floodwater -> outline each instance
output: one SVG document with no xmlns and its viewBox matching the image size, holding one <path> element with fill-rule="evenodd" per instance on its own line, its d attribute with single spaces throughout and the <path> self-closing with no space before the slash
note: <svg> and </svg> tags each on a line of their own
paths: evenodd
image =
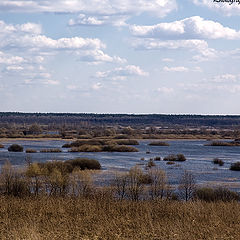
<svg viewBox="0 0 240 240">
<path fill-rule="evenodd" d="M 32 162 L 43 162 L 51 160 L 64 160 L 73 159 L 79 157 L 85 157 L 97 159 L 101 164 L 103 170 L 114 171 L 116 170 L 123 171 L 129 170 L 133 166 L 138 165 L 144 169 L 149 159 L 159 156 L 162 158 L 170 154 L 174 154 L 183 153 L 187 159 L 185 162 L 177 162 L 173 165 L 167 165 L 165 161 L 155 161 L 156 165 L 163 169 L 167 172 L 170 184 L 177 184 L 184 170 L 191 171 L 195 178 L 198 184 L 221 186 L 226 187 L 240 191 L 240 172 L 232 171 L 229 170 L 230 165 L 235 162 L 240 161 L 240 147 L 226 147 L 203 146 L 207 143 L 206 140 L 171 140 L 167 142 L 171 145 L 169 146 L 149 146 L 150 140 L 140 140 L 139 145 L 134 147 L 138 148 L 139 152 L 127 153 L 112 153 L 108 152 L 96 153 L 69 153 L 68 150 L 63 148 L 63 153 L 23 153 L 8 152 L 7 147 L 14 143 L 22 145 L 26 151 L 27 148 L 39 150 L 49 148 L 60 148 L 67 141 L 59 140 L 40 141 L 24 140 L 19 141 L 10 141 L 1 143 L 6 147 L 4 149 L 0 149 L 0 166 L 3 165 L 6 160 L 10 160 L 11 164 L 18 167 L 26 165 L 26 159 L 31 159 Z M 221 167 L 212 163 L 213 158 L 217 158 L 216 157 L 221 159 L 226 163 Z M 146 151 L 150 151 L 150 154 L 146 154 Z M 144 162 L 141 158 L 145 158 Z"/>
</svg>

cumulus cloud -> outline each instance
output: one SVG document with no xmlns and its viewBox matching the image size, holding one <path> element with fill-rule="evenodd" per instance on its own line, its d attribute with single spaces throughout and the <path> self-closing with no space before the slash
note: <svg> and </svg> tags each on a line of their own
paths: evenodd
<svg viewBox="0 0 240 240">
<path fill-rule="evenodd" d="M 124 26 L 128 26 L 127 25 L 126 21 L 131 17 L 124 15 L 115 15 L 107 16 L 109 15 L 99 16 L 94 16 L 82 14 L 80 14 L 77 18 L 73 19 L 70 19 L 68 23 L 69 26 L 95 26 L 110 25 L 118 27 Z"/>
<path fill-rule="evenodd" d="M 6 54 L 6 53 L 0 51 L 0 62 L 1 64 L 12 65 L 20 64 L 26 62 L 26 60 L 22 57 L 18 56 L 14 56 L 10 54 Z"/>
<path fill-rule="evenodd" d="M 174 93 L 174 89 L 173 88 L 165 87 L 159 87 L 157 90 L 158 93 L 166 94 L 166 95 Z"/>
<path fill-rule="evenodd" d="M 92 85 L 92 87 L 93 90 L 98 90 L 102 88 L 103 87 L 101 83 L 99 82 Z"/>
<path fill-rule="evenodd" d="M 133 14 L 137 15 L 143 13 L 149 13 L 161 17 L 176 9 L 177 5 L 175 0 L 170 1 L 166 0 L 124 0 L 120 1 L 116 0 L 106 0 L 102 1 L 96 0 L 72 0 L 68 1 L 64 0 L 44 0 L 46 1 L 38 0 L 33 1 L 31 0 L 25 0 L 20 1 L 14 0 L 2 0 L 0 3 L 0 11 L 21 12 L 48 12 L 71 13 L 77 13 L 101 15 L 133 15 Z"/>
<path fill-rule="evenodd" d="M 121 64 L 123 64 L 127 62 L 127 60 L 119 57 L 117 56 L 113 56 L 113 57 L 106 54 L 101 50 L 97 50 L 91 51 L 92 50 L 88 51 L 77 52 L 77 55 L 80 56 L 79 60 L 85 62 L 87 62 L 91 64 L 98 64 L 104 62 L 109 63 L 113 63 L 113 62 Z"/>
<path fill-rule="evenodd" d="M 231 1 L 227 2 L 217 2 L 206 0 L 192 0 L 192 2 L 198 6 L 204 6 L 212 10 L 217 11 L 221 13 L 222 13 L 227 16 L 240 15 L 240 6 L 238 2 L 234 2 L 234 0 L 231 4 Z"/>
<path fill-rule="evenodd" d="M 227 93 L 225 92 L 232 93 L 240 93 L 240 74 L 236 74 L 227 73 L 219 75 L 218 75 L 208 78 L 206 78 L 202 80 L 195 83 L 191 83 L 187 84 L 182 82 L 179 86 L 183 89 L 189 92 L 197 92 L 195 93 L 204 92 L 206 93 L 213 92 L 215 93 L 217 91 L 223 93 Z"/>
<path fill-rule="evenodd" d="M 193 16 L 195 17 L 186 18 L 182 20 L 166 23 L 160 23 L 156 25 L 148 26 L 144 26 L 134 25 L 130 26 L 130 30 L 133 35 L 137 37 L 152 38 L 171 40 L 178 39 L 240 39 L 240 31 L 226 27 L 217 22 L 206 20 L 198 16 Z"/>
<path fill-rule="evenodd" d="M 35 62 L 42 63 L 44 60 L 44 56 L 40 56 L 45 53 L 55 54 L 60 51 L 64 51 L 69 54 L 74 54 L 80 56 L 78 60 L 93 63 L 102 63 L 107 62 L 122 63 L 126 63 L 126 59 L 123 59 L 117 56 L 110 56 L 102 51 L 107 47 L 102 41 L 96 38 L 87 38 L 77 37 L 65 38 L 53 39 L 42 34 L 42 29 L 41 25 L 30 23 L 20 25 L 16 25 L 8 24 L 0 20 L 0 49 L 4 49 L 4 51 L 14 51 L 20 54 L 24 55 L 31 54 Z M 23 57 L 17 57 L 5 58 L 0 54 L 0 62 L 10 63 L 11 62 L 15 63 L 17 62 L 24 61 Z"/>
<path fill-rule="evenodd" d="M 131 65 L 127 65 L 127 66 L 119 68 L 115 68 L 115 69 L 103 72 L 97 72 L 95 77 L 105 79 L 120 80 L 124 80 L 129 77 L 137 77 L 137 76 L 141 77 L 148 76 L 148 73 L 142 70 L 139 66 Z"/>
<path fill-rule="evenodd" d="M 189 72 L 189 69 L 185 67 L 181 66 L 177 67 L 169 67 L 165 66 L 164 68 L 163 66 L 163 71 L 170 72 Z"/>
<path fill-rule="evenodd" d="M 163 58 L 162 61 L 165 62 L 174 62 L 174 59 L 170 58 Z"/>
<path fill-rule="evenodd" d="M 215 76 L 209 80 L 205 80 L 205 81 L 215 83 L 237 83 L 235 82 L 240 81 L 240 74 L 234 75 L 236 74 L 232 74 L 226 73 L 228 74 L 224 74 Z"/>
</svg>

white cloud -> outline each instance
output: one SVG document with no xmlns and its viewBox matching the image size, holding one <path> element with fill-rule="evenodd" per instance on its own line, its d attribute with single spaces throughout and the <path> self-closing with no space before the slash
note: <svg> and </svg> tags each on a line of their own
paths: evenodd
<svg viewBox="0 0 240 240">
<path fill-rule="evenodd" d="M 17 66 L 13 65 L 14 66 L 7 66 L 6 69 L 8 71 L 21 71 L 25 69 L 21 66 Z"/>
<path fill-rule="evenodd" d="M 130 26 L 130 30 L 133 35 L 139 37 L 164 39 L 168 40 L 181 39 L 240 39 L 240 31 L 226 27 L 222 26 L 220 23 L 208 20 L 204 20 L 204 19 L 198 16 L 193 16 L 195 17 L 186 18 L 182 20 L 168 23 L 160 23 L 156 25 L 148 26 L 142 26 L 134 25 Z"/>
<path fill-rule="evenodd" d="M 217 2 L 206 0 L 192 0 L 192 2 L 199 6 L 204 6 L 212 10 L 217 11 L 221 13 L 222 13 L 227 16 L 240 15 L 240 8 L 239 1 L 231 0 L 230 0 L 226 2 L 220 2 L 222 1 Z"/>
<path fill-rule="evenodd" d="M 124 67 L 118 68 L 113 69 L 115 70 L 111 70 L 103 72 L 97 72 L 95 77 L 100 78 L 110 79 L 115 80 L 124 80 L 128 77 L 133 77 L 137 76 L 141 77 L 148 76 L 148 73 L 144 71 L 138 66 L 133 65 L 129 65 Z"/>
<path fill-rule="evenodd" d="M 115 27 L 127 26 L 127 24 L 126 22 L 129 18 L 129 16 L 121 15 L 115 15 L 107 16 L 109 15 L 99 16 L 91 16 L 83 14 L 80 14 L 77 18 L 73 19 L 70 19 L 68 23 L 69 26 L 93 26 L 110 25 L 117 26 Z"/>
<path fill-rule="evenodd" d="M 170 40 L 164 41 L 157 39 L 148 38 L 140 39 L 134 38 L 136 39 L 132 39 L 130 43 L 132 47 L 136 49 L 137 50 L 159 50 L 163 49 L 176 50 L 188 50 L 192 52 L 196 52 L 198 54 L 194 56 L 193 55 L 193 60 L 199 62 L 204 61 L 208 61 L 218 58 L 220 53 L 214 49 L 210 48 L 209 49 L 208 43 L 204 40 L 193 39 L 189 40 Z"/>
<path fill-rule="evenodd" d="M 22 57 L 18 56 L 14 56 L 10 54 L 6 54 L 6 53 L 0 51 L 0 62 L 1 64 L 12 65 L 24 63 L 26 60 Z"/>
<path fill-rule="evenodd" d="M 134 39 L 131 41 L 131 45 L 136 49 L 141 50 L 148 50 L 167 49 L 174 49 L 172 50 L 181 49 L 193 49 L 200 50 L 208 48 L 208 43 L 204 40 L 194 40 L 196 39 L 188 40 L 171 40 L 163 41 L 156 39 L 148 38 L 144 38 L 146 39 Z"/>
<path fill-rule="evenodd" d="M 240 75 L 228 74 L 221 74 L 223 75 L 218 75 L 213 77 L 213 78 L 209 80 L 209 82 L 218 83 L 234 83 L 238 81 L 240 82 Z M 208 81 L 207 79 L 206 81 Z"/>
<path fill-rule="evenodd" d="M 91 51 L 87 51 L 77 52 L 77 56 L 78 54 L 80 57 L 79 59 L 82 61 L 87 62 L 91 64 L 98 64 L 104 62 L 109 63 L 113 63 L 113 62 L 121 64 L 123 64 L 127 62 L 127 60 L 119 57 L 118 56 L 114 56 L 112 57 L 106 54 L 101 50 L 93 50 L 95 51 L 89 50 Z"/>
<path fill-rule="evenodd" d="M 137 15 L 142 13 L 146 13 L 153 14 L 161 18 L 178 7 L 175 0 L 170 1 L 166 0 L 124 0 L 120 1 L 116 0 L 68 0 L 70 1 L 62 0 L 44 0 L 46 1 L 38 0 L 33 1 L 31 0 L 25 0 L 20 1 L 14 0 L 1 0 L 0 5 L 0 11 L 7 12 L 7 11 L 14 12 L 47 12 L 70 13 L 77 13 L 97 15 Z"/>
<path fill-rule="evenodd" d="M 170 72 L 189 72 L 189 69 L 185 67 L 181 66 L 177 67 L 169 67 L 165 66 L 163 69 L 163 71 Z"/>
<path fill-rule="evenodd" d="M 174 62 L 174 59 L 170 58 L 163 58 L 162 61 L 165 62 Z"/>
<path fill-rule="evenodd" d="M 174 93 L 174 89 L 173 88 L 163 87 L 159 87 L 157 90 L 157 92 L 168 95 L 169 94 L 170 94 Z"/>
<path fill-rule="evenodd" d="M 0 37 L 3 34 L 11 34 L 16 33 L 16 32 L 20 34 L 21 33 L 25 34 L 27 33 L 36 34 L 40 34 L 42 33 L 42 29 L 41 25 L 33 23 L 18 24 L 17 25 L 7 24 L 3 21 L 0 20 Z"/>
<path fill-rule="evenodd" d="M 102 88 L 103 87 L 102 84 L 98 82 L 98 83 L 93 84 L 92 87 L 93 90 L 98 90 Z"/>
<path fill-rule="evenodd" d="M 45 85 L 59 85 L 60 83 L 60 82 L 56 80 L 52 80 L 50 79 L 43 82 Z"/>
<path fill-rule="evenodd" d="M 113 63 L 122 64 L 127 62 L 127 60 L 116 56 L 110 56 L 102 51 L 107 47 L 98 38 L 87 38 L 77 37 L 53 39 L 42 34 L 42 29 L 41 25 L 33 23 L 19 24 L 14 25 L 5 23 L 4 21 L 0 21 L 0 63 L 5 65 L 5 74 L 9 74 L 15 71 L 23 69 L 27 69 L 32 72 L 36 71 L 35 67 L 29 68 L 30 66 L 34 65 L 44 64 L 47 56 L 53 56 L 60 52 L 65 52 L 65 54 L 70 55 L 79 56 L 78 60 L 92 64 L 109 63 Z M 54 82 L 47 82 L 47 84 L 57 84 Z M 7 67 L 10 65 L 14 65 L 16 67 Z"/>
<path fill-rule="evenodd" d="M 200 92 L 211 93 L 216 93 L 216 91 L 222 93 L 232 93 L 230 94 L 240 93 L 240 74 L 233 74 L 227 73 L 225 74 L 218 75 L 208 78 L 206 78 L 202 80 L 195 83 L 185 84 L 187 83 L 180 83 L 179 86 L 186 91 L 191 92 L 202 93 Z"/>
</svg>

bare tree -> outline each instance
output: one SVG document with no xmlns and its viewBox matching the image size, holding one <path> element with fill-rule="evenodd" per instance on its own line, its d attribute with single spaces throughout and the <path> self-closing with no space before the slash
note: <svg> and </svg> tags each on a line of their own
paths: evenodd
<svg viewBox="0 0 240 240">
<path fill-rule="evenodd" d="M 138 201 L 142 192 L 143 192 L 143 171 L 137 166 L 135 166 L 131 168 L 128 175 L 128 188 L 127 186 L 129 198 L 134 201 Z"/>
<path fill-rule="evenodd" d="M 128 178 L 128 174 L 124 173 L 120 173 L 118 171 L 115 175 L 115 177 L 113 181 L 113 186 L 115 190 L 117 197 L 121 200 L 123 200 L 126 196 L 127 190 Z"/>
<path fill-rule="evenodd" d="M 180 180 L 179 186 L 178 188 L 180 197 L 184 199 L 185 201 L 189 201 L 193 196 L 194 191 L 196 188 L 195 180 L 193 174 L 185 170 Z"/>
<path fill-rule="evenodd" d="M 70 192 L 71 192 L 73 196 L 81 196 L 86 197 L 90 195 L 93 191 L 93 181 L 91 171 L 85 170 L 83 171 L 78 169 L 73 172 L 70 178 Z"/>
<path fill-rule="evenodd" d="M 151 181 L 149 189 L 149 193 L 150 195 L 152 200 L 159 198 L 163 199 L 162 198 L 167 196 L 169 191 L 169 187 L 166 174 L 165 171 L 159 168 L 153 168 L 148 171 L 150 178 L 151 176 Z"/>
</svg>

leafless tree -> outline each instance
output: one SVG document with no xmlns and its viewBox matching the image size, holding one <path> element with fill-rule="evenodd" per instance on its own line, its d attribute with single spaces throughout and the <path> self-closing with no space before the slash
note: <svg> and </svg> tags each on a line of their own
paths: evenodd
<svg viewBox="0 0 240 240">
<path fill-rule="evenodd" d="M 180 180 L 179 186 L 178 188 L 180 197 L 186 201 L 189 201 L 193 196 L 194 190 L 196 189 L 196 185 L 195 180 L 193 174 L 185 170 Z"/>
<path fill-rule="evenodd" d="M 159 168 L 151 168 L 148 173 L 151 178 L 151 181 L 149 189 L 149 193 L 152 200 L 159 198 L 161 199 L 167 196 L 169 189 L 169 187 L 166 174 L 165 171 Z"/>
</svg>

